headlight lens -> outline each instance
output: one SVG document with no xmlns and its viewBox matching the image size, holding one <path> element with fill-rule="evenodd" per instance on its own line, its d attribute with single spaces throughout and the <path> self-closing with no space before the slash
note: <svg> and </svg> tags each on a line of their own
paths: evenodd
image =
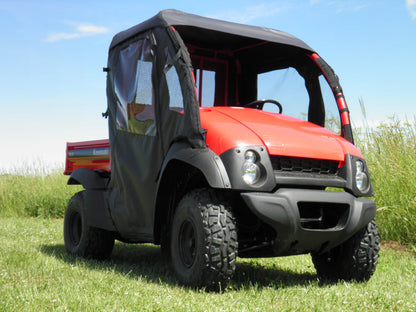
<svg viewBox="0 0 416 312">
<path fill-rule="evenodd" d="M 369 184 L 369 178 L 367 174 L 364 169 L 364 164 L 362 161 L 358 160 L 357 160 L 355 164 L 356 164 L 356 171 L 355 180 L 356 186 L 359 191 L 364 193 L 364 192 L 368 190 Z"/>
<path fill-rule="evenodd" d="M 364 172 L 364 165 L 362 161 L 361 160 L 357 160 L 356 163 L 356 168 L 357 172 Z"/>
<path fill-rule="evenodd" d="M 254 151 L 248 150 L 245 154 L 245 161 L 248 163 L 255 163 L 257 159 L 256 154 Z"/>
<path fill-rule="evenodd" d="M 243 166 L 243 176 L 242 174 L 243 179 L 247 184 L 252 185 L 259 181 L 260 175 L 260 170 L 259 166 L 254 163 L 248 162 L 246 162 Z"/>
<path fill-rule="evenodd" d="M 260 178 L 261 174 L 261 172 L 260 167 L 256 164 L 257 158 L 258 158 L 256 153 L 252 150 L 248 150 L 245 154 L 245 161 L 242 168 L 242 177 L 245 183 L 249 184 L 247 185 L 252 185 L 258 182 Z"/>
</svg>

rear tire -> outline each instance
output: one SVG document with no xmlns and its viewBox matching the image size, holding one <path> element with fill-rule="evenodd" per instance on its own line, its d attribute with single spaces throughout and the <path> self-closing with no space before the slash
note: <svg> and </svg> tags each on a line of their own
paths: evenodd
<svg viewBox="0 0 416 312">
<path fill-rule="evenodd" d="M 364 228 L 357 233 L 347 241 L 323 254 L 312 254 L 312 259 L 318 275 L 324 279 L 335 280 L 344 280 L 348 281 L 353 280 L 361 282 L 369 280 L 375 271 L 378 262 L 380 246 L 380 239 L 376 222 L 373 220 Z"/>
<path fill-rule="evenodd" d="M 92 227 L 87 224 L 85 215 L 84 198 L 84 192 L 82 191 L 75 194 L 69 201 L 65 212 L 64 223 L 64 236 L 65 248 L 68 254 L 101 260 L 106 259 L 110 256 L 114 245 L 114 235 L 112 232 Z"/>
<path fill-rule="evenodd" d="M 191 287 L 204 287 L 208 290 L 215 290 L 224 289 L 230 280 L 235 270 L 238 247 L 236 224 L 230 208 L 225 201 L 219 199 L 212 189 L 201 189 L 190 191 L 178 204 L 173 221 L 171 235 L 171 260 L 175 274 L 180 282 Z"/>
</svg>

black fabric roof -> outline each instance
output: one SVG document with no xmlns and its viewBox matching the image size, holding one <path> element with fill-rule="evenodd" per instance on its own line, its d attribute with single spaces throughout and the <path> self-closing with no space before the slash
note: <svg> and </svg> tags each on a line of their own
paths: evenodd
<svg viewBox="0 0 416 312">
<path fill-rule="evenodd" d="M 172 26 L 182 28 L 196 28 L 220 32 L 227 34 L 236 35 L 242 37 L 250 38 L 298 47 L 313 52 L 315 51 L 301 40 L 291 35 L 284 32 L 272 29 L 229 22 L 200 16 L 170 9 L 172 10 L 168 10 L 160 11 L 157 15 L 141 23 L 115 35 L 111 43 L 110 48 L 111 49 L 122 42 L 142 32 L 152 28 L 160 26 L 165 27 Z"/>
</svg>

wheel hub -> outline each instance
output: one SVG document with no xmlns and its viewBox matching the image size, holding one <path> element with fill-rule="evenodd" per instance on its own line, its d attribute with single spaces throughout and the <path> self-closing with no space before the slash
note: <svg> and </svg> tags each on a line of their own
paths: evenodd
<svg viewBox="0 0 416 312">
<path fill-rule="evenodd" d="M 196 256 L 196 241 L 195 228 L 193 222 L 187 220 L 182 223 L 179 233 L 178 241 L 179 249 L 179 253 L 182 263 L 188 268 L 194 264 Z"/>
<path fill-rule="evenodd" d="M 82 222 L 81 217 L 79 213 L 73 213 L 70 218 L 70 226 L 71 224 L 70 233 L 70 238 L 71 242 L 75 245 L 78 245 L 80 241 L 81 237 L 82 227 Z"/>
</svg>

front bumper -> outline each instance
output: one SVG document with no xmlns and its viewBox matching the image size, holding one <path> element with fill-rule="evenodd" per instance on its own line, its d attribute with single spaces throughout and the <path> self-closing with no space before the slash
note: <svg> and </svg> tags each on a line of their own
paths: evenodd
<svg viewBox="0 0 416 312">
<path fill-rule="evenodd" d="M 299 254 L 313 252 L 324 252 L 344 242 L 369 223 L 375 217 L 376 205 L 374 201 L 367 199 L 359 199 L 348 193 L 327 191 L 282 188 L 274 193 L 241 193 L 242 197 L 252 212 L 263 221 L 274 229 L 276 236 L 272 244 L 273 254 L 277 256 Z"/>
</svg>

